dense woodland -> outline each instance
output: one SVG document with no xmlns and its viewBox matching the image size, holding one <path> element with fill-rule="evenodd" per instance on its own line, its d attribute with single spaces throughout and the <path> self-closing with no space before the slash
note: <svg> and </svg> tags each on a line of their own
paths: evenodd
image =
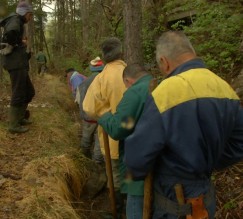
<svg viewBox="0 0 243 219">
<path fill-rule="evenodd" d="M 43 48 L 49 59 L 49 66 L 62 70 L 68 67 L 73 66 L 81 71 L 85 71 L 89 61 L 100 54 L 100 50 L 99 46 L 103 39 L 109 36 L 117 36 L 124 42 L 124 58 L 127 63 L 139 62 L 151 67 L 156 66 L 154 54 L 156 40 L 163 30 L 176 29 L 184 30 L 190 37 L 194 45 L 199 56 L 203 58 L 206 63 L 211 70 L 228 80 L 233 77 L 239 74 L 242 68 L 243 32 L 243 0 L 182 0 L 178 1 L 162 0 L 58 0 L 54 1 L 50 0 L 30 0 L 34 9 L 34 21 L 28 26 L 29 46 L 35 54 L 39 48 Z M 15 11 L 17 0 L 1 0 L 0 6 L 1 8 L 0 18 L 2 18 L 12 11 Z"/>
</svg>

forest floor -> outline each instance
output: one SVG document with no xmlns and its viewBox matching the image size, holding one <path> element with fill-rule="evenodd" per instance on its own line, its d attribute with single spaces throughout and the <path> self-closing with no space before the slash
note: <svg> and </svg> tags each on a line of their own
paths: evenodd
<svg viewBox="0 0 243 219">
<path fill-rule="evenodd" d="M 30 131 L 24 134 L 11 134 L 7 132 L 8 121 L 7 117 L 10 97 L 10 86 L 7 80 L 2 82 L 0 89 L 0 194 L 0 219 L 4 219 L 65 218 L 69 219 L 76 218 L 88 218 L 99 219 L 99 213 L 107 209 L 109 203 L 107 191 L 105 187 L 96 198 L 91 199 L 89 194 L 83 195 L 81 190 L 85 190 L 84 185 L 90 177 L 90 172 L 96 172 L 100 169 L 89 160 L 83 157 L 79 150 L 80 144 L 80 132 L 81 128 L 78 116 L 78 110 L 77 105 L 73 103 L 71 94 L 63 78 L 49 75 L 45 75 L 44 77 L 34 76 L 32 80 L 35 86 L 36 94 L 29 107 L 33 124 L 29 125 Z M 98 191 L 94 185 L 93 191 Z M 100 183 L 96 180 L 94 184 Z"/>
<path fill-rule="evenodd" d="M 4 79 L 1 83 L 0 90 L 0 219 L 53 219 L 57 218 L 74 219 L 83 218 L 96 219 L 100 218 L 99 214 L 109 209 L 109 204 L 108 193 L 104 181 L 99 175 L 94 176 L 92 183 L 98 186 L 99 189 L 103 188 L 96 196 L 91 198 L 90 194 L 85 194 L 87 188 L 86 184 L 93 172 L 100 173 L 105 170 L 99 167 L 81 155 L 79 150 L 80 142 L 80 122 L 78 118 L 78 111 L 77 107 L 73 102 L 70 92 L 63 78 L 52 75 L 45 75 L 44 77 L 36 76 L 32 78 L 36 91 L 36 95 L 29 107 L 33 124 L 30 125 L 30 131 L 24 134 L 11 134 L 6 131 L 8 124 L 7 114 L 10 97 L 10 86 L 8 80 Z M 243 219 L 243 187 L 242 172 L 243 162 L 224 171 L 215 173 L 213 179 L 216 186 L 217 196 L 217 219 Z"/>
</svg>

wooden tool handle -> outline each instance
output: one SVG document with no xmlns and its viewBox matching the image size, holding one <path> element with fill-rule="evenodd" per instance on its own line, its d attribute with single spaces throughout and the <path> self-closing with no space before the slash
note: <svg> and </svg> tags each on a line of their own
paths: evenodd
<svg viewBox="0 0 243 219">
<path fill-rule="evenodd" d="M 143 219 L 150 219 L 152 215 L 152 197 L 153 199 L 152 194 L 152 190 L 153 174 L 150 172 L 146 177 L 144 183 L 144 197 L 143 214 Z"/>
<path fill-rule="evenodd" d="M 109 193 L 111 203 L 112 213 L 114 219 L 118 218 L 117 217 L 116 204 L 115 197 L 114 186 L 112 170 L 111 159 L 110 152 L 109 141 L 107 133 L 102 129 L 103 135 L 104 144 L 105 154 L 106 172 L 108 179 L 109 189 L 110 195 Z"/>
<path fill-rule="evenodd" d="M 181 184 L 176 184 L 174 187 L 178 203 L 180 204 L 178 205 L 182 205 L 185 204 L 185 200 L 183 190 L 183 188 Z"/>
</svg>

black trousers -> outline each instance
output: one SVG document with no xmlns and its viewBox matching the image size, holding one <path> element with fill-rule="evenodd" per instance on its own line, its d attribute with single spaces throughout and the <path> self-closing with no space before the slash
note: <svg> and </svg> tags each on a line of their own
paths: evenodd
<svg viewBox="0 0 243 219">
<path fill-rule="evenodd" d="M 21 106 L 26 105 L 31 102 L 35 94 L 35 90 L 33 85 L 30 79 L 28 72 L 28 68 L 23 68 L 25 69 L 20 69 L 10 70 L 8 71 L 10 75 L 11 84 L 12 90 L 12 94 L 10 104 L 12 106 L 18 107 Z"/>
</svg>

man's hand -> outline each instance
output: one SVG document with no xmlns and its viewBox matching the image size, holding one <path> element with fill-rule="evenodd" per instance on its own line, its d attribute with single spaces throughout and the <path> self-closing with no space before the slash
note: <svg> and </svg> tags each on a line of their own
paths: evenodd
<svg viewBox="0 0 243 219">
<path fill-rule="evenodd" d="M 111 109 L 110 108 L 108 109 L 100 110 L 99 113 L 98 111 L 95 119 L 97 120 L 103 116 L 105 114 L 109 112 L 111 113 Z"/>
</svg>

